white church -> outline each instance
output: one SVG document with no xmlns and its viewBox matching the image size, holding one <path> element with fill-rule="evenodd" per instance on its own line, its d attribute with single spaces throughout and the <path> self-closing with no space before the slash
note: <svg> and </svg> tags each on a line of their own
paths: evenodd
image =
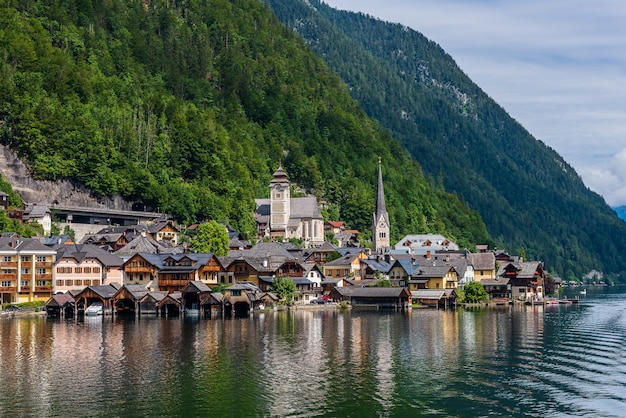
<svg viewBox="0 0 626 418">
<path fill-rule="evenodd" d="M 270 238 L 275 241 L 286 241 L 292 238 L 302 240 L 303 248 L 319 247 L 324 241 L 324 221 L 317 200 L 314 196 L 291 198 L 290 193 L 290 183 L 286 173 L 279 167 L 269 185 L 270 199 L 255 199 L 256 205 L 255 215 L 259 238 Z"/>
</svg>

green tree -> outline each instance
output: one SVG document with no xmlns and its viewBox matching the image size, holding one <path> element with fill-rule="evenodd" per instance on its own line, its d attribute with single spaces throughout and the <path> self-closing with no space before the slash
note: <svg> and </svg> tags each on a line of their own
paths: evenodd
<svg viewBox="0 0 626 418">
<path fill-rule="evenodd" d="M 212 252 L 218 256 L 225 256 L 228 254 L 229 246 L 229 237 L 225 227 L 212 219 L 211 221 L 201 224 L 197 229 L 197 237 L 192 242 L 192 246 L 195 251 L 205 253 Z"/>
<path fill-rule="evenodd" d="M 469 303 L 476 303 L 490 299 L 488 294 L 484 289 L 483 285 L 478 282 L 474 281 L 467 284 L 464 288 L 465 297 L 465 301 Z"/>
<path fill-rule="evenodd" d="M 289 278 L 285 277 L 275 277 L 273 283 L 271 286 L 271 291 L 277 294 L 281 302 L 288 305 L 292 305 L 295 297 L 297 288 L 295 283 Z"/>
</svg>

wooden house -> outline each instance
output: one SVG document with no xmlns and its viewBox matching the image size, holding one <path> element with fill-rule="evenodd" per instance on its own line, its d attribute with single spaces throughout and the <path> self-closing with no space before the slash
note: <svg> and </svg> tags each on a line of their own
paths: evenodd
<svg viewBox="0 0 626 418">
<path fill-rule="evenodd" d="M 74 315 L 74 311 L 75 303 L 74 299 L 70 293 L 62 293 L 54 295 L 49 299 L 45 302 L 46 312 L 48 317 L 58 318 L 62 317 L 67 318 L 72 318 Z"/>
<path fill-rule="evenodd" d="M 361 260 L 367 258 L 367 254 L 361 250 L 357 252 L 350 252 L 337 259 L 327 263 L 322 266 L 324 276 L 329 277 L 336 278 L 349 277 L 358 280 L 362 279 Z"/>
<path fill-rule="evenodd" d="M 110 285 L 92 286 L 87 287 L 75 295 L 74 294 L 75 306 L 77 315 L 84 315 L 88 307 L 95 303 L 100 303 L 104 313 L 110 312 L 112 304 L 111 303 L 112 298 L 121 286 L 116 283 Z"/>
<path fill-rule="evenodd" d="M 456 288 L 458 281 L 458 274 L 454 268 L 454 267 L 448 264 L 441 265 L 425 265 L 415 269 L 409 281 L 409 290 L 430 289 Z"/>
<path fill-rule="evenodd" d="M 182 296 L 182 292 L 174 292 L 166 295 L 157 305 L 159 313 L 163 316 L 171 317 L 175 317 L 179 316 L 182 309 L 182 302 L 181 304 Z"/>
<path fill-rule="evenodd" d="M 125 284 L 112 296 L 112 305 L 114 313 L 118 315 L 128 315 L 132 316 L 140 314 L 140 301 L 148 292 L 145 286 L 134 284 Z"/>
<path fill-rule="evenodd" d="M 518 301 L 539 300 L 543 299 L 543 288 L 545 273 L 542 262 L 531 261 L 529 262 L 513 262 L 502 264 L 498 273 L 498 277 L 504 277 L 510 280 L 511 298 Z"/>
<path fill-rule="evenodd" d="M 165 292 L 158 292 L 147 292 L 139 301 L 139 310 L 142 315 L 147 314 L 158 314 L 159 304 L 167 295 Z"/>
<path fill-rule="evenodd" d="M 420 289 L 411 291 L 411 298 L 414 303 L 430 307 L 434 307 L 444 309 L 453 306 L 456 299 L 456 293 L 455 289 Z"/>
<path fill-rule="evenodd" d="M 182 309 L 185 314 L 199 314 L 201 306 L 201 297 L 211 293 L 211 289 L 201 281 L 189 281 L 187 285 L 181 290 L 181 301 Z"/>
<path fill-rule="evenodd" d="M 383 308 L 404 309 L 408 308 L 411 298 L 411 293 L 407 288 L 361 287 L 345 287 L 341 288 L 336 288 L 330 293 L 331 299 L 338 301 L 344 301 L 348 302 L 354 307 L 372 307 Z"/>
</svg>

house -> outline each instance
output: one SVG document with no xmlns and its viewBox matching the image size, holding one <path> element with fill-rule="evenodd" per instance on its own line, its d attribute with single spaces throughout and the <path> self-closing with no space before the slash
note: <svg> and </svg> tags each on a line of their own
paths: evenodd
<svg viewBox="0 0 626 418">
<path fill-rule="evenodd" d="M 124 284 L 140 284 L 152 291 L 158 290 L 172 292 L 181 290 L 191 281 L 200 281 L 209 286 L 218 284 L 219 273 L 222 267 L 217 257 L 212 253 L 166 254 L 157 254 L 137 253 L 123 264 Z"/>
<path fill-rule="evenodd" d="M 415 269 L 409 281 L 409 289 L 412 291 L 422 289 L 435 289 L 456 288 L 458 281 L 458 274 L 454 267 L 448 264 L 435 265 L 423 265 Z"/>
<path fill-rule="evenodd" d="M 442 235 L 434 234 L 415 234 L 413 235 L 406 235 L 392 247 L 392 253 L 403 253 L 419 255 L 427 254 L 428 252 L 433 253 L 440 251 L 447 251 L 449 250 L 458 251 L 459 249 L 458 245 Z"/>
<path fill-rule="evenodd" d="M 115 254 L 125 259 L 127 259 L 138 253 L 163 254 L 178 254 L 186 252 L 182 246 L 174 246 L 168 241 L 157 241 L 146 233 L 143 233 L 133 237 L 131 241 L 115 251 Z"/>
<path fill-rule="evenodd" d="M 480 283 L 482 284 L 485 290 L 489 295 L 491 301 L 498 303 L 508 303 L 511 299 L 511 290 L 510 279 L 506 277 L 497 277 L 493 279 L 482 279 Z"/>
<path fill-rule="evenodd" d="M 347 253 L 339 258 L 327 263 L 322 266 L 324 276 L 334 278 L 351 277 L 358 280 L 362 279 L 361 260 L 366 259 L 368 255 L 362 251 L 352 253 L 352 252 Z"/>
<path fill-rule="evenodd" d="M 394 260 L 389 271 L 389 279 L 391 282 L 392 286 L 403 287 L 408 287 L 410 278 L 415 270 L 419 267 L 416 257 L 402 258 L 398 258 Z"/>
<path fill-rule="evenodd" d="M 57 252 L 55 265 L 54 292 L 66 292 L 72 289 L 81 289 L 87 286 L 94 285 L 107 285 L 113 283 L 123 283 L 123 269 L 122 271 L 123 260 L 119 257 L 110 253 L 96 245 L 90 244 L 61 244 L 51 247 Z"/>
<path fill-rule="evenodd" d="M 305 249 L 302 253 L 302 257 L 305 263 L 309 263 L 323 264 L 336 257 L 339 256 L 338 247 L 333 244 L 328 242 L 324 242 L 323 244 L 318 247 L 309 249 Z"/>
<path fill-rule="evenodd" d="M 0 208 L 6 211 L 8 210 L 9 202 L 9 195 L 6 193 L 2 191 L 0 191 Z"/>
<path fill-rule="evenodd" d="M 24 222 L 31 223 L 39 223 L 43 227 L 44 235 L 49 235 L 51 231 L 52 223 L 52 219 L 51 212 L 48 206 L 44 205 L 31 204 L 26 206 L 23 213 L 22 218 Z"/>
<path fill-rule="evenodd" d="M 179 241 L 179 230 L 173 221 L 168 219 L 169 220 L 161 220 L 149 226 L 148 227 L 148 232 L 153 239 L 158 242 L 166 242 L 173 246 L 177 246 Z"/>
<path fill-rule="evenodd" d="M 349 303 L 354 307 L 368 307 L 375 306 L 379 308 L 385 308 L 404 309 L 408 308 L 411 298 L 411 294 L 409 290 L 405 288 L 361 287 L 336 287 L 330 294 L 332 300 L 339 301 L 345 301 Z"/>
<path fill-rule="evenodd" d="M 316 198 L 312 196 L 291 198 L 291 185 L 287 176 L 282 167 L 278 167 L 269 185 L 270 193 L 270 199 L 256 199 L 256 208 L 254 216 L 257 222 L 257 229 L 259 238 L 270 238 L 276 241 L 286 241 L 293 238 L 301 240 L 305 248 L 314 247 L 320 245 L 324 242 L 324 220 Z"/>
<path fill-rule="evenodd" d="M 520 301 L 537 300 L 542 300 L 544 295 L 543 288 L 545 273 L 542 262 L 532 261 L 527 262 L 512 262 L 501 265 L 498 273 L 498 277 L 504 277 L 509 279 L 512 299 Z"/>
<path fill-rule="evenodd" d="M 0 240 L 0 303 L 20 303 L 40 300 L 44 301 L 49 299 L 53 294 L 54 272 L 54 267 L 56 256 L 56 251 L 44 245 L 37 238 L 24 238 L 13 236 L 8 237 L 2 236 Z"/>
<path fill-rule="evenodd" d="M 361 275 L 363 280 L 372 279 L 374 280 L 383 279 L 389 280 L 389 274 L 391 269 L 393 265 L 388 259 L 378 257 L 376 258 L 365 258 L 361 260 Z"/>
<path fill-rule="evenodd" d="M 482 283 L 482 279 L 494 279 L 496 276 L 496 260 L 495 256 L 493 252 L 487 252 L 483 253 L 470 253 L 466 256 L 469 262 L 473 267 L 474 271 L 474 280 Z"/>
</svg>

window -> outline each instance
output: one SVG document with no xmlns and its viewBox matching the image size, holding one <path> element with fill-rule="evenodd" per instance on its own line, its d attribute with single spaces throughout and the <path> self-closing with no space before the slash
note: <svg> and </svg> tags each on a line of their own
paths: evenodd
<svg viewBox="0 0 626 418">
<path fill-rule="evenodd" d="M 89 274 L 91 273 L 91 267 L 85 267 L 84 269 L 84 273 Z"/>
<path fill-rule="evenodd" d="M 29 287 L 30 285 L 30 281 L 26 280 L 22 280 L 20 283 L 20 286 L 23 287 Z"/>
<path fill-rule="evenodd" d="M 36 259 L 37 262 L 45 262 L 47 261 L 45 256 L 37 256 Z"/>
<path fill-rule="evenodd" d="M 93 273 L 100 273 L 100 267 L 93 267 Z"/>
<path fill-rule="evenodd" d="M 39 287 L 48 286 L 48 283 L 44 280 L 37 280 L 36 282 L 36 286 Z"/>
<path fill-rule="evenodd" d="M 21 274 L 26 275 L 30 273 L 30 269 L 28 268 L 22 268 L 21 270 Z"/>
<path fill-rule="evenodd" d="M 80 274 L 81 274 L 83 269 L 80 267 L 76 267 L 74 270 L 75 273 Z"/>
<path fill-rule="evenodd" d="M 2 274 L 12 274 L 13 272 L 13 270 L 9 269 L 2 269 Z"/>
<path fill-rule="evenodd" d="M 13 282 L 11 281 L 2 281 L 0 284 L 3 287 L 11 287 L 13 286 Z"/>
<path fill-rule="evenodd" d="M 231 296 L 236 297 L 241 296 L 241 290 L 231 290 Z"/>
<path fill-rule="evenodd" d="M 65 285 L 68 286 L 72 286 L 73 284 L 73 280 L 65 280 Z"/>
<path fill-rule="evenodd" d="M 45 268 L 37 268 L 36 270 L 36 274 L 40 275 L 42 274 L 46 274 L 47 272 Z"/>
<path fill-rule="evenodd" d="M 82 285 L 82 280 L 76 280 L 74 281 L 75 285 L 80 286 Z"/>
<path fill-rule="evenodd" d="M 2 256 L 2 262 L 10 262 L 12 261 L 12 257 L 10 256 Z"/>
<path fill-rule="evenodd" d="M 30 262 L 31 260 L 30 256 L 21 256 L 21 261 L 24 262 Z"/>
</svg>

